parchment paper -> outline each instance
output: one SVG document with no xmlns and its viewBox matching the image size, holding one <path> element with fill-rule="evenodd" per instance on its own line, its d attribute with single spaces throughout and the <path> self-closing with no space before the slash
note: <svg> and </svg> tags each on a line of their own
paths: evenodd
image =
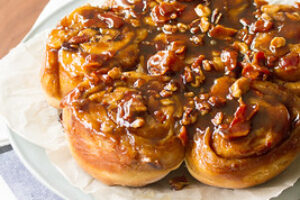
<svg viewBox="0 0 300 200">
<path fill-rule="evenodd" d="M 204 185 L 194 180 L 183 167 L 179 170 L 171 173 L 168 177 L 159 182 L 143 188 L 109 187 L 94 179 L 80 168 L 70 154 L 61 125 L 58 118 L 58 111 L 47 104 L 42 90 L 40 84 L 40 69 L 43 63 L 43 53 L 48 31 L 39 34 L 26 43 L 22 43 L 10 52 L 5 58 L 0 61 L 0 114 L 4 119 L 9 127 L 16 133 L 33 143 L 44 148 L 52 162 L 71 184 L 79 188 L 85 192 L 93 194 L 95 199 L 116 200 L 193 200 L 191 199 L 204 200 L 266 200 L 277 196 L 284 190 L 294 185 L 300 176 L 300 159 L 296 160 L 287 170 L 277 177 L 265 184 L 253 188 L 240 190 L 233 190 L 221 189 Z M 191 184 L 183 190 L 175 192 L 169 189 L 168 182 L 169 177 L 186 174 Z M 287 4 L 293 1 L 286 0 Z"/>
</svg>

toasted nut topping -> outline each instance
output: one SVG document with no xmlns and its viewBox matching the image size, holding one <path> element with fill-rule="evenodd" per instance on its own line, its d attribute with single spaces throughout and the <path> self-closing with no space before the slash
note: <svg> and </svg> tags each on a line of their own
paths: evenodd
<svg viewBox="0 0 300 200">
<path fill-rule="evenodd" d="M 131 125 L 131 127 L 135 128 L 139 128 L 145 125 L 145 120 L 141 118 L 137 118 Z"/>
<path fill-rule="evenodd" d="M 188 92 L 183 94 L 185 95 L 183 96 L 188 97 L 194 97 L 195 95 L 195 93 L 193 92 Z"/>
<path fill-rule="evenodd" d="M 168 97 L 172 96 L 173 92 L 171 91 L 166 90 L 162 90 L 160 93 L 161 96 L 165 98 Z"/>
<path fill-rule="evenodd" d="M 196 88 L 200 86 L 203 82 L 205 80 L 205 76 L 201 74 L 202 75 L 197 75 L 195 76 L 195 80 L 192 84 L 191 82 L 191 86 Z"/>
<path fill-rule="evenodd" d="M 214 27 L 213 27 L 210 31 L 209 33 L 211 37 L 218 38 L 216 39 L 226 40 L 230 39 L 230 37 L 234 36 L 237 32 L 237 30 L 232 28 L 221 26 L 223 25 L 218 25 Z"/>
<path fill-rule="evenodd" d="M 273 48 L 278 48 L 282 47 L 286 45 L 286 41 L 285 38 L 281 37 L 275 37 L 271 42 L 270 47 Z"/>
<path fill-rule="evenodd" d="M 193 36 L 189 39 L 196 45 L 203 45 L 204 44 L 203 41 L 204 43 L 203 39 L 204 35 L 197 35 Z"/>
<path fill-rule="evenodd" d="M 235 41 L 237 42 L 234 42 L 233 46 L 239 49 L 239 50 L 242 54 L 246 54 L 247 53 L 249 49 L 246 43 Z"/>
<path fill-rule="evenodd" d="M 194 34 L 195 34 L 199 33 L 200 29 L 200 27 L 192 27 L 190 30 L 191 33 Z"/>
<path fill-rule="evenodd" d="M 187 108 L 184 113 L 183 116 L 182 120 L 181 121 L 182 125 L 189 125 L 195 123 L 197 120 L 198 115 L 197 112 L 193 112 L 193 109 L 189 108 Z"/>
<path fill-rule="evenodd" d="M 121 76 L 121 72 L 119 68 L 116 67 L 114 68 L 108 72 L 108 75 L 113 79 L 119 79 Z"/>
<path fill-rule="evenodd" d="M 215 126 L 216 126 L 220 125 L 223 121 L 224 116 L 222 112 L 218 112 L 215 116 L 211 121 L 214 125 Z"/>
<path fill-rule="evenodd" d="M 201 20 L 200 24 L 200 28 L 203 33 L 205 33 L 209 30 L 210 24 L 209 19 L 206 17 L 202 17 Z"/>
<path fill-rule="evenodd" d="M 163 29 L 164 33 L 169 34 L 176 33 L 178 31 L 178 27 L 174 25 L 166 24 L 163 26 Z"/>
<path fill-rule="evenodd" d="M 188 185 L 190 184 L 187 179 L 183 176 L 179 176 L 181 177 L 175 177 L 169 180 L 169 184 L 172 189 L 177 191 L 182 189 Z"/>
<path fill-rule="evenodd" d="M 250 80 L 248 78 L 242 77 L 241 78 L 234 82 L 235 83 L 231 86 L 230 91 L 232 96 L 236 98 L 239 98 L 245 93 L 249 90 L 250 84 Z"/>
<path fill-rule="evenodd" d="M 211 11 L 210 8 L 201 4 L 198 4 L 196 8 L 195 9 L 196 14 L 200 17 L 209 17 L 211 15 Z"/>
<path fill-rule="evenodd" d="M 212 69 L 212 67 L 209 60 L 204 60 L 202 61 L 203 69 L 206 71 L 211 71 Z"/>
<path fill-rule="evenodd" d="M 130 21 L 133 27 L 140 27 L 141 25 L 140 21 L 136 19 L 130 19 Z"/>
<path fill-rule="evenodd" d="M 188 26 L 182 23 L 178 23 L 177 26 L 180 32 L 183 33 L 187 31 L 188 30 Z"/>
<path fill-rule="evenodd" d="M 165 90 L 172 91 L 174 92 L 178 90 L 178 88 L 175 83 L 170 82 L 170 83 L 167 84 L 164 88 Z"/>
</svg>

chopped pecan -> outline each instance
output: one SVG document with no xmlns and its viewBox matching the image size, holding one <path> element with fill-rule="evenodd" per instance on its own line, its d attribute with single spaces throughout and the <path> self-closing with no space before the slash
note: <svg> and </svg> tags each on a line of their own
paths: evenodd
<svg viewBox="0 0 300 200">
<path fill-rule="evenodd" d="M 169 185 L 170 185 L 172 189 L 177 191 L 182 189 L 188 185 L 189 185 L 189 183 L 185 176 L 181 176 L 179 177 L 175 177 L 169 180 Z"/>
<path fill-rule="evenodd" d="M 191 67 L 193 70 L 194 71 L 197 73 L 199 73 L 201 69 L 200 66 L 201 68 L 202 63 L 205 58 L 205 57 L 204 55 L 200 55 L 200 57 L 199 55 L 193 63 L 192 63 Z"/>
<path fill-rule="evenodd" d="M 205 76 L 201 68 L 202 62 L 203 61 L 205 57 L 202 55 L 201 55 L 192 63 L 191 68 L 193 76 L 193 82 L 191 84 L 192 87 L 198 87 L 204 82 L 205 78 Z"/>
<path fill-rule="evenodd" d="M 211 105 L 207 102 L 205 100 L 201 100 L 201 99 L 196 97 L 195 99 L 194 97 L 195 107 L 199 112 L 200 110 L 200 114 L 203 116 L 207 114 L 211 109 Z"/>
<path fill-rule="evenodd" d="M 177 91 L 179 87 L 178 88 L 178 83 L 177 83 L 173 81 L 169 82 L 164 88 L 164 89 L 169 91 L 176 92 Z"/>
<path fill-rule="evenodd" d="M 174 101 L 170 99 L 161 99 L 160 101 L 163 106 L 167 106 L 174 105 Z"/>
<path fill-rule="evenodd" d="M 166 90 L 162 90 L 160 93 L 161 97 L 165 97 L 164 98 L 172 96 L 173 92 L 171 91 Z"/>
<path fill-rule="evenodd" d="M 143 79 L 139 79 L 135 81 L 134 86 L 136 88 L 140 88 L 147 82 Z"/>
<path fill-rule="evenodd" d="M 151 13 L 151 16 L 154 22 L 158 23 L 156 24 L 161 24 L 166 22 L 172 19 L 176 19 L 179 15 L 182 11 L 183 12 L 186 6 L 176 1 L 172 2 L 163 2 L 158 5 L 154 7 Z"/>
<path fill-rule="evenodd" d="M 278 64 L 275 68 L 276 75 L 280 77 L 282 79 L 288 81 L 299 81 L 300 71 L 300 53 L 292 52 L 286 55 L 281 58 L 280 59 Z"/>
<path fill-rule="evenodd" d="M 181 55 L 185 53 L 187 48 L 186 48 L 185 44 L 181 41 L 175 41 L 173 42 L 168 46 L 168 50 L 174 51 L 177 55 Z"/>
<path fill-rule="evenodd" d="M 250 26 L 250 30 L 255 33 L 260 32 L 264 32 L 268 31 L 273 27 L 273 23 L 271 21 L 262 19 L 259 19 L 259 20 L 255 22 L 255 23 Z"/>
<path fill-rule="evenodd" d="M 108 76 L 109 76 L 113 79 L 119 79 L 121 76 L 121 70 L 119 68 L 115 67 L 113 69 L 108 72 Z"/>
<path fill-rule="evenodd" d="M 211 96 L 222 97 L 220 98 L 226 99 L 227 95 L 228 95 L 230 86 L 234 83 L 235 79 L 228 76 L 224 76 L 219 78 L 214 81 L 214 85 L 211 87 L 210 92 Z"/>
<path fill-rule="evenodd" d="M 218 112 L 215 116 L 211 121 L 214 125 L 214 126 L 218 126 L 219 125 L 223 122 L 224 116 L 225 115 L 221 112 Z"/>
<path fill-rule="evenodd" d="M 198 4 L 195 8 L 195 10 L 196 14 L 200 17 L 209 17 L 211 14 L 211 12 L 210 8 L 201 4 Z"/>
<path fill-rule="evenodd" d="M 245 44 L 250 45 L 252 42 L 255 36 L 255 35 L 249 33 L 248 29 L 244 28 L 242 29 L 240 29 L 237 34 L 237 38 L 238 38 L 244 42 Z"/>
<path fill-rule="evenodd" d="M 193 92 L 186 92 L 185 94 L 184 92 L 184 96 L 188 98 L 189 97 L 194 97 L 195 95 L 195 93 Z"/>
<path fill-rule="evenodd" d="M 193 80 L 193 75 L 190 67 L 185 67 L 184 69 L 183 82 L 185 83 L 189 83 L 193 81 L 194 79 Z"/>
<path fill-rule="evenodd" d="M 221 25 L 216 25 L 218 26 L 214 26 L 209 32 L 209 34 L 211 37 L 223 40 L 228 40 L 238 32 L 236 29 L 225 27 Z"/>
<path fill-rule="evenodd" d="M 221 61 L 226 64 L 225 65 L 227 68 L 227 70 L 232 71 L 237 67 L 237 62 L 238 54 L 235 50 L 229 49 L 225 49 L 227 50 L 223 50 L 221 54 Z"/>
<path fill-rule="evenodd" d="M 250 80 L 248 78 L 242 77 L 240 78 L 236 81 L 234 83 L 230 88 L 230 92 L 233 97 L 238 98 L 239 98 L 245 93 L 249 90 L 250 86 Z"/>
<path fill-rule="evenodd" d="M 286 56 L 281 58 L 279 64 L 281 68 L 288 68 L 292 66 L 297 67 L 299 67 L 300 61 L 300 54 L 295 53 L 291 53 L 287 55 Z"/>
<path fill-rule="evenodd" d="M 194 27 L 190 28 L 190 32 L 193 34 L 196 34 L 200 32 L 200 27 L 196 26 L 198 27 Z"/>
<path fill-rule="evenodd" d="M 286 45 L 286 41 L 285 38 L 281 37 L 274 37 L 271 42 L 270 44 L 270 48 L 280 48 Z"/>
<path fill-rule="evenodd" d="M 118 104 L 117 117 L 117 122 L 119 126 L 124 127 L 140 127 L 144 125 L 144 122 L 142 118 L 137 117 L 137 115 L 146 111 L 147 111 L 147 108 L 144 103 L 141 95 L 131 91 L 127 91 L 125 95 L 121 100 L 122 101 Z"/>
<path fill-rule="evenodd" d="M 188 26 L 182 23 L 177 23 L 178 30 L 182 33 L 184 33 L 188 30 Z"/>
<path fill-rule="evenodd" d="M 243 76 L 253 80 L 258 80 L 258 79 L 262 80 L 266 80 L 267 76 L 271 73 L 270 72 L 267 68 L 259 66 L 259 65 L 252 64 L 250 63 L 245 63 L 247 64 L 243 64 L 243 68 L 242 73 Z"/>
<path fill-rule="evenodd" d="M 250 122 L 251 118 L 259 111 L 259 106 L 257 105 L 247 106 L 240 98 L 239 102 L 240 104 L 236 111 L 234 115 L 234 118 L 228 127 L 226 129 L 225 127 L 220 129 L 221 133 L 222 133 L 222 137 L 229 139 L 232 139 L 247 136 L 250 132 L 251 127 Z"/>
<path fill-rule="evenodd" d="M 207 71 L 211 71 L 212 70 L 212 66 L 209 60 L 203 60 L 202 64 L 203 66 L 203 70 Z"/>
<path fill-rule="evenodd" d="M 83 36 L 76 36 L 72 37 L 69 41 L 69 43 L 74 44 L 78 44 L 88 42 L 90 39 L 90 37 L 86 35 L 81 35 Z"/>
<path fill-rule="evenodd" d="M 169 34 L 173 34 L 177 32 L 178 31 L 178 27 L 175 25 L 165 24 L 163 27 L 163 29 L 164 33 Z"/>
<path fill-rule="evenodd" d="M 145 120 L 142 118 L 138 117 L 137 119 L 132 122 L 130 126 L 133 128 L 139 128 L 145 125 Z"/>
<path fill-rule="evenodd" d="M 204 35 L 195 35 L 191 37 L 190 40 L 196 45 L 203 45 L 204 43 L 204 39 L 203 41 Z"/>
<path fill-rule="evenodd" d="M 226 99 L 222 97 L 218 96 L 212 96 L 210 97 L 208 102 L 213 106 L 220 107 L 226 104 Z"/>
<path fill-rule="evenodd" d="M 62 49 L 66 51 L 75 52 L 77 52 L 79 47 L 77 44 L 67 43 L 69 42 L 64 42 L 62 45 Z"/>
<path fill-rule="evenodd" d="M 249 49 L 246 43 L 236 41 L 236 42 L 233 43 L 233 47 L 239 50 L 239 52 L 245 55 L 245 53 L 246 55 Z"/>
<path fill-rule="evenodd" d="M 196 112 L 191 108 L 186 108 L 183 114 L 183 116 L 181 121 L 182 125 L 186 125 L 184 126 L 189 125 L 195 123 L 197 120 L 198 115 L 197 112 Z"/>
<path fill-rule="evenodd" d="M 205 78 L 204 74 L 203 74 L 201 70 L 201 74 L 196 74 L 194 78 L 194 82 L 191 83 L 191 86 L 197 88 L 198 87 L 204 82 Z"/>
<path fill-rule="evenodd" d="M 168 72 L 175 72 L 180 71 L 183 65 L 183 63 L 181 59 L 176 55 L 174 51 L 168 51 L 164 50 L 166 51 L 160 51 L 148 59 L 147 66 L 148 72 L 152 75 L 162 75 L 167 73 Z"/>
<path fill-rule="evenodd" d="M 211 22 L 215 24 L 218 24 L 220 20 L 221 19 L 223 14 L 219 12 L 219 9 L 217 8 L 213 10 L 211 18 Z"/>
<path fill-rule="evenodd" d="M 203 33 L 205 33 L 209 30 L 210 26 L 210 23 L 207 17 L 202 17 L 200 23 L 200 28 Z"/>
<path fill-rule="evenodd" d="M 192 34 L 196 34 L 200 31 L 200 27 L 201 19 L 196 19 L 192 21 L 189 26 L 190 27 L 190 31 Z"/>
</svg>

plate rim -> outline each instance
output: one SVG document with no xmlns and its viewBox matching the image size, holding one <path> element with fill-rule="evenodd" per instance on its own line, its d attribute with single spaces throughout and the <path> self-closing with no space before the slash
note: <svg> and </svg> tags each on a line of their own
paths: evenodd
<svg viewBox="0 0 300 200">
<path fill-rule="evenodd" d="M 42 175 L 36 171 L 20 150 L 14 138 L 12 137 L 18 136 L 18 135 L 8 128 L 8 135 L 10 143 L 13 148 L 13 149 L 22 163 L 29 172 L 42 184 L 56 194 L 63 199 L 69 199 L 67 196 L 58 190 L 48 182 L 47 181 L 46 179 L 42 178 Z M 22 139 L 20 140 L 25 140 L 25 139 L 20 137 Z M 34 143 L 33 145 L 35 145 Z M 45 151 L 44 149 L 43 151 Z"/>
</svg>

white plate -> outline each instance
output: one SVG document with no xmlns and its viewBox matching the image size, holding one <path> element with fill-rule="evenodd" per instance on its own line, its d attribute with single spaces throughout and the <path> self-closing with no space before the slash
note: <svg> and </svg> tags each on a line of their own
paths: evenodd
<svg viewBox="0 0 300 200">
<path fill-rule="evenodd" d="M 23 163 L 32 174 L 41 182 L 64 199 L 77 200 L 90 200 L 94 199 L 91 196 L 84 193 L 80 190 L 72 186 L 59 172 L 50 162 L 46 154 L 44 149 L 30 143 L 11 131 L 7 130 L 9 135 L 12 146 Z M 25 37 L 24 42 L 30 39 L 38 33 L 44 30 L 54 27 L 61 18 L 72 11 L 72 10 L 87 2 L 84 0 L 76 0 L 55 11 L 39 24 Z M 280 195 L 276 200 L 300 200 L 300 179 L 294 187 L 290 188 Z"/>
</svg>

